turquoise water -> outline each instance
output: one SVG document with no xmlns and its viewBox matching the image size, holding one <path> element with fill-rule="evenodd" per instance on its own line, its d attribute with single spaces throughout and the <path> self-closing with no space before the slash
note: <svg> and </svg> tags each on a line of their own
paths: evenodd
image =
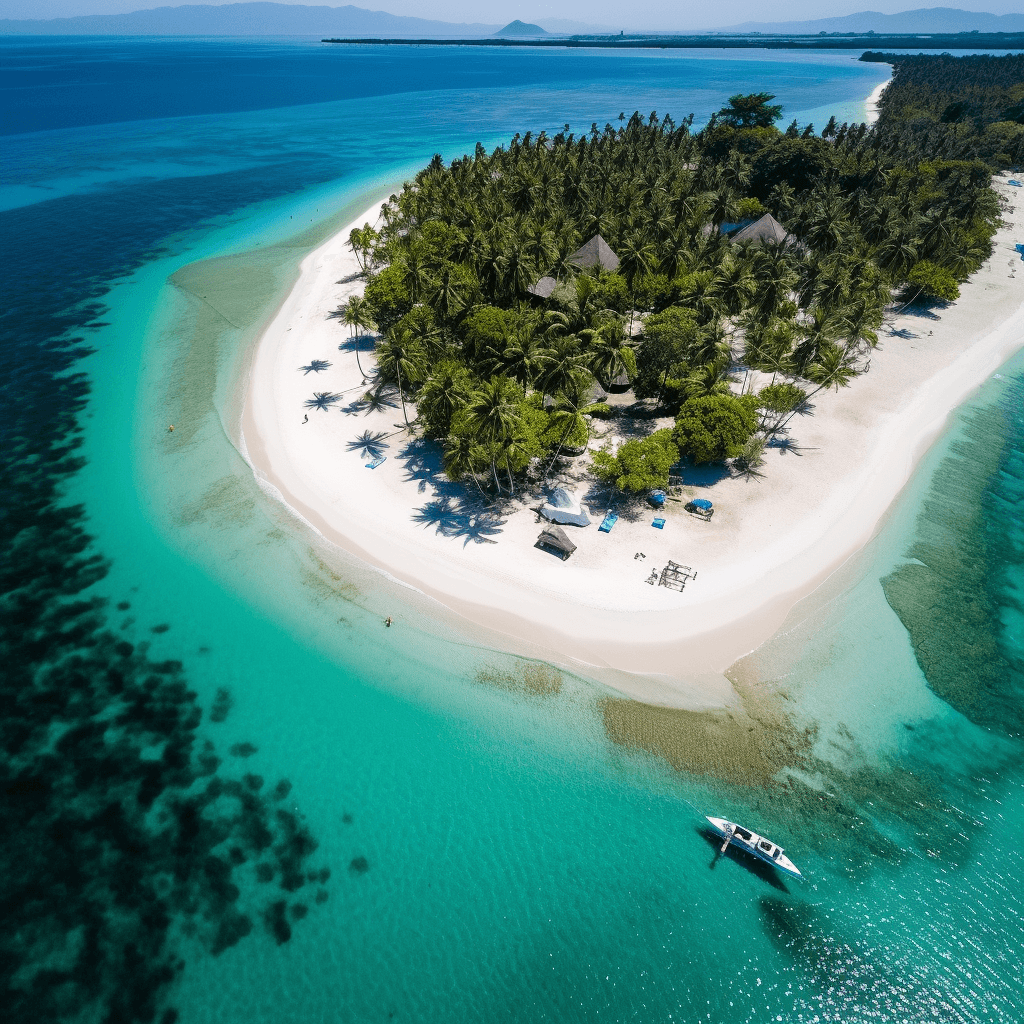
<svg viewBox="0 0 1024 1024">
<path fill-rule="evenodd" d="M 963 497 L 984 509 L 1000 649 L 1012 668 L 1001 700 L 1019 701 L 1022 528 L 1015 518 L 1022 478 L 1024 362 L 1012 362 L 957 415 L 870 546 L 828 589 L 797 608 L 781 635 L 734 670 L 748 716 L 740 730 L 708 717 L 627 712 L 585 679 L 532 689 L 521 661 L 489 650 L 362 567 L 340 561 L 260 493 L 232 443 L 247 346 L 286 289 L 304 252 L 439 151 L 449 157 L 520 130 L 601 124 L 635 108 L 702 117 L 732 93 L 770 88 L 799 120 L 851 118 L 886 71 L 836 55 L 598 55 L 356 51 L 347 70 L 321 48 L 243 44 L 73 42 L 4 50 L 33 64 L 35 92 L 10 104 L 15 126 L 38 114 L 45 131 L 10 135 L 3 146 L 4 230 L 21 323 L 41 332 L 65 325 L 30 318 L 68 307 L 94 353 L 82 364 L 93 386 L 83 417 L 85 467 L 66 485 L 112 568 L 95 590 L 131 607 L 110 612 L 111 626 L 160 658 L 177 658 L 205 706 L 223 685 L 235 696 L 227 721 L 200 726 L 222 749 L 246 740 L 259 749 L 226 767 L 293 782 L 289 800 L 305 817 L 332 872 L 327 903 L 314 905 L 282 946 L 261 929 L 215 958 L 185 934 L 175 938 L 187 967 L 168 997 L 185 1021 L 1018 1021 L 1022 1016 L 1024 778 L 1019 729 L 971 719 L 934 694 L 880 582 L 908 559 L 932 491 L 948 480 L 944 459 L 974 459 L 964 440 L 974 429 L 998 459 L 983 479 L 963 478 Z M 715 854 L 700 830 L 703 813 L 772 826 L 809 879 L 797 886 Z M 200 55 L 204 71 L 162 92 L 150 69 Z M 45 95 L 47 73 L 60 96 L 78 81 L 77 126 Z M 695 752 L 709 735 L 725 735 L 734 755 L 703 757 Z M 400 601 L 399 627 L 381 636 L 380 615 Z M 269 72 L 256 83 L 248 72 L 255 53 Z"/>
</svg>

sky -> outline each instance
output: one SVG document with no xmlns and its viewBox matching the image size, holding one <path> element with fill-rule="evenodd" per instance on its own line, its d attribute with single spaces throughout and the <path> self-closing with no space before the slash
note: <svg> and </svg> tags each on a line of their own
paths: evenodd
<svg viewBox="0 0 1024 1024">
<path fill-rule="evenodd" d="M 392 13 L 455 22 L 505 23 L 517 18 L 526 21 L 548 18 L 563 18 L 628 30 L 637 29 L 679 30 L 721 28 L 747 21 L 786 21 L 838 16 L 866 10 L 894 13 L 904 10 L 940 6 L 999 14 L 1024 12 L 1024 0 L 886 0 L 777 0 L 768 6 L 761 0 L 719 0 L 715 3 L 697 3 L 692 0 L 634 0 L 624 5 L 621 0 L 492 0 L 481 4 L 480 0 L 355 0 L 355 6 Z M 0 0 L 0 18 L 47 18 L 94 14 L 110 14 L 163 6 L 179 6 L 186 2 L 211 3 L 238 2 L 234 0 Z M 339 0 L 296 0 L 311 6 L 344 6 Z"/>
</svg>

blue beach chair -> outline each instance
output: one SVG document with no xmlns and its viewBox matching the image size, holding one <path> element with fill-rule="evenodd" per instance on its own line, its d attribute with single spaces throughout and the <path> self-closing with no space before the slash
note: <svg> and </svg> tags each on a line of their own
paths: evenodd
<svg viewBox="0 0 1024 1024">
<path fill-rule="evenodd" d="M 1024 187 L 1021 182 L 1015 179 L 1009 179 L 1008 184 L 1015 187 Z"/>
<path fill-rule="evenodd" d="M 652 526 L 658 529 L 663 529 L 666 521 L 664 517 L 658 516 L 653 519 Z"/>
<path fill-rule="evenodd" d="M 370 463 L 365 464 L 365 468 L 371 469 L 375 469 L 381 465 L 386 460 L 387 456 L 379 456 L 371 461 Z"/>
<path fill-rule="evenodd" d="M 618 515 L 610 511 L 608 511 L 599 527 L 600 532 L 610 533 L 613 527 L 619 518 Z"/>
</svg>

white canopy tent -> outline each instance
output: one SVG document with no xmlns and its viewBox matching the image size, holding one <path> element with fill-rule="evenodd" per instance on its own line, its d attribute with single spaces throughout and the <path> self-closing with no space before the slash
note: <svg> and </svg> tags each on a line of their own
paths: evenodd
<svg viewBox="0 0 1024 1024">
<path fill-rule="evenodd" d="M 591 521 L 586 509 L 582 505 L 577 494 L 562 487 L 557 487 L 553 491 L 548 501 L 541 510 L 541 516 L 555 523 L 583 526 L 590 525 Z"/>
</svg>

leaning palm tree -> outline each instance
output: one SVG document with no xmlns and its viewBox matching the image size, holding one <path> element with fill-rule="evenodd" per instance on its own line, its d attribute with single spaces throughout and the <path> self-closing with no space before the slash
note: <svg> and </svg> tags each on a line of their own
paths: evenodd
<svg viewBox="0 0 1024 1024">
<path fill-rule="evenodd" d="M 369 305 L 362 296 L 352 295 L 340 311 L 343 322 L 350 327 L 350 336 L 354 341 L 354 346 L 358 368 L 364 380 L 366 379 L 366 373 L 362 368 L 359 356 L 359 337 L 355 330 L 361 327 L 369 328 L 373 326 Z"/>
<path fill-rule="evenodd" d="M 499 376 L 484 383 L 472 396 L 466 408 L 467 422 L 472 430 L 491 450 L 491 467 L 495 483 L 500 493 L 501 486 L 497 474 L 497 464 L 498 449 L 516 433 L 521 421 L 520 405 L 521 391 L 514 382 Z"/>
<path fill-rule="evenodd" d="M 402 406 L 404 420 L 407 428 L 411 428 L 408 418 L 405 397 L 405 389 L 411 386 L 421 378 L 425 363 L 424 353 L 421 345 L 413 336 L 409 329 L 402 329 L 378 347 L 378 370 L 384 380 L 395 377 Z"/>
<path fill-rule="evenodd" d="M 588 373 L 578 371 L 567 376 L 562 387 L 558 393 L 551 419 L 553 425 L 561 428 L 560 440 L 545 470 L 544 481 L 546 481 L 565 444 L 572 435 L 582 429 L 587 430 L 587 440 L 589 444 L 589 424 L 582 412 L 589 399 L 592 381 Z"/>
</svg>

